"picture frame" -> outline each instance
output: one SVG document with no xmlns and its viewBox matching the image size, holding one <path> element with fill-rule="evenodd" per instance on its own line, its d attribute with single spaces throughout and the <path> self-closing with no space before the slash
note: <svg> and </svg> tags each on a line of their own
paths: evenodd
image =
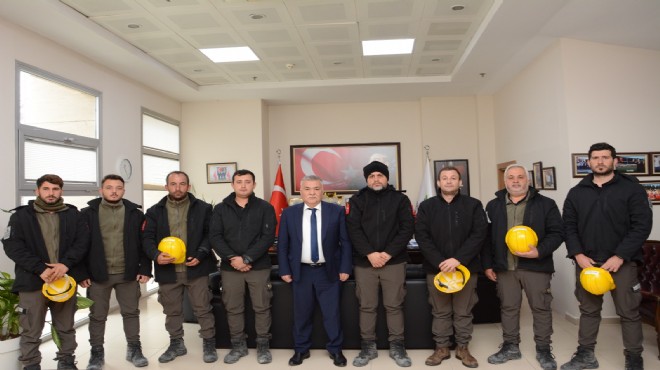
<svg viewBox="0 0 660 370">
<path fill-rule="evenodd" d="M 660 204 L 660 181 L 654 180 L 650 181 L 639 181 L 646 191 L 649 201 L 653 204 Z"/>
<path fill-rule="evenodd" d="M 543 187 L 544 190 L 557 190 L 556 178 L 556 174 L 555 167 L 547 167 L 542 169 Z"/>
<path fill-rule="evenodd" d="M 469 196 L 470 194 L 469 164 L 467 159 L 450 159 L 446 160 L 434 160 L 434 184 L 436 184 L 439 172 L 442 168 L 449 167 L 456 167 L 459 171 L 461 176 L 462 186 L 460 189 L 460 194 Z"/>
<path fill-rule="evenodd" d="M 650 166 L 650 174 L 653 176 L 660 176 L 660 152 L 651 152 L 653 153 L 649 153 L 650 157 L 649 168 Z"/>
<path fill-rule="evenodd" d="M 579 178 L 584 177 L 593 172 L 591 170 L 588 163 L 588 153 L 572 153 L 571 156 L 572 170 L 572 174 L 573 178 Z"/>
<path fill-rule="evenodd" d="M 382 162 L 388 166 L 389 174 L 388 183 L 394 186 L 397 190 L 401 190 L 401 179 L 400 142 L 388 142 L 382 143 L 332 144 L 308 145 L 290 145 L 292 195 L 300 195 L 300 180 L 306 175 L 316 175 L 322 179 L 324 191 L 339 194 L 355 194 L 362 188 L 366 186 L 366 181 L 363 174 L 363 167 L 375 160 Z"/>
<path fill-rule="evenodd" d="M 543 188 L 543 176 L 542 171 L 543 167 L 541 161 L 533 163 L 533 175 L 534 173 L 533 179 L 534 187 L 538 190 L 544 189 Z"/>
<path fill-rule="evenodd" d="M 207 184 L 224 183 L 231 183 L 233 174 L 237 171 L 237 162 L 226 162 L 222 163 L 206 163 Z"/>
<path fill-rule="evenodd" d="M 528 170 L 528 176 L 529 186 L 535 188 L 534 175 L 534 174 L 533 170 Z"/>
<path fill-rule="evenodd" d="M 641 176 L 645 176 L 649 175 L 649 153 L 617 153 L 617 157 L 618 161 L 616 168 L 618 172 L 630 175 Z"/>
</svg>

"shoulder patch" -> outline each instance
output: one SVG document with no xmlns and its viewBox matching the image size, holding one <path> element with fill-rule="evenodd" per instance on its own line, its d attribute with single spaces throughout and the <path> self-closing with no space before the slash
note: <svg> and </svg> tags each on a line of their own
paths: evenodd
<svg viewBox="0 0 660 370">
<path fill-rule="evenodd" d="M 11 235 L 11 226 L 7 226 L 4 236 L 3 235 L 2 240 L 4 240 L 9 239 L 9 238 Z"/>
</svg>

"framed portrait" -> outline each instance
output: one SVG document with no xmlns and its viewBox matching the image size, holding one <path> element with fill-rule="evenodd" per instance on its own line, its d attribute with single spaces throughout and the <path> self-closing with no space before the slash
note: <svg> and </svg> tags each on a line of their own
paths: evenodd
<svg viewBox="0 0 660 370">
<path fill-rule="evenodd" d="M 233 174 L 237 171 L 237 162 L 229 162 L 225 163 L 207 163 L 207 184 L 220 183 L 231 183 Z"/>
<path fill-rule="evenodd" d="M 539 190 L 543 189 L 543 185 L 542 162 L 538 161 L 540 162 L 537 162 L 533 163 L 533 179 L 534 187 Z"/>
<path fill-rule="evenodd" d="M 649 153 L 617 153 L 618 162 L 616 168 L 618 172 L 627 174 L 632 175 L 649 175 Z"/>
<path fill-rule="evenodd" d="M 542 169 L 543 187 L 544 190 L 555 190 L 557 189 L 556 180 L 556 176 L 555 167 L 548 167 Z"/>
<path fill-rule="evenodd" d="M 389 174 L 388 183 L 392 185 L 397 189 L 401 190 L 400 151 L 400 142 L 386 143 L 338 144 L 310 145 L 290 145 L 292 195 L 300 195 L 300 180 L 306 175 L 316 175 L 322 179 L 324 191 L 339 194 L 353 194 L 367 185 L 363 173 L 363 167 L 373 161 L 380 161 L 388 166 Z"/>
<path fill-rule="evenodd" d="M 660 152 L 649 153 L 650 159 L 650 175 L 656 176 L 660 176 Z"/>
<path fill-rule="evenodd" d="M 437 181 L 438 175 L 441 169 L 447 167 L 456 167 L 461 175 L 462 186 L 460 189 L 460 193 L 464 195 L 470 195 L 470 187 L 469 172 L 468 159 L 450 159 L 448 160 L 440 160 L 434 161 L 434 185 Z"/>
<path fill-rule="evenodd" d="M 528 170 L 529 187 L 530 186 L 535 188 L 534 175 L 533 171 L 532 170 Z"/>
<path fill-rule="evenodd" d="M 640 183 L 644 188 L 646 190 L 649 201 L 653 204 L 660 204 L 660 181 L 640 181 Z"/>
<path fill-rule="evenodd" d="M 584 177 L 593 172 L 591 170 L 588 163 L 588 153 L 571 153 L 572 163 L 572 174 L 574 178 Z"/>
</svg>

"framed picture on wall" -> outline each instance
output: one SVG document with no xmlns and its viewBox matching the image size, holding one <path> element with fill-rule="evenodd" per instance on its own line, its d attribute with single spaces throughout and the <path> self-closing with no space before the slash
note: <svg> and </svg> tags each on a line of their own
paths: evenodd
<svg viewBox="0 0 660 370">
<path fill-rule="evenodd" d="M 646 190 L 649 201 L 653 204 L 660 204 L 660 181 L 640 181 L 640 183 L 644 188 Z"/>
<path fill-rule="evenodd" d="M 366 186 L 366 181 L 363 175 L 362 167 L 375 160 L 380 161 L 388 166 L 389 174 L 388 182 L 397 189 L 401 189 L 400 152 L 400 142 L 386 143 L 338 144 L 310 145 L 290 145 L 291 170 L 292 194 L 296 195 L 300 194 L 300 181 L 304 176 L 311 175 L 319 176 L 323 182 L 324 191 L 340 194 L 352 194 Z"/>
<path fill-rule="evenodd" d="M 591 170 L 588 163 L 588 153 L 571 153 L 572 165 L 572 174 L 574 178 L 584 177 L 593 172 Z"/>
<path fill-rule="evenodd" d="M 555 167 L 548 167 L 542 169 L 543 179 L 543 189 L 546 190 L 555 190 L 557 189 Z"/>
<path fill-rule="evenodd" d="M 535 189 L 534 174 L 532 170 L 529 170 L 528 173 L 529 186 L 534 187 Z"/>
<path fill-rule="evenodd" d="M 534 173 L 533 179 L 534 187 L 539 190 L 543 189 L 542 161 L 537 162 L 533 163 L 533 175 Z"/>
<path fill-rule="evenodd" d="M 207 163 L 207 184 L 220 183 L 231 183 L 233 174 L 237 171 L 237 162 L 229 162 L 225 163 Z"/>
<path fill-rule="evenodd" d="M 650 153 L 650 158 L 651 156 L 650 163 L 651 175 L 657 176 L 660 175 L 660 155 L 659 151 L 654 153 Z"/>
<path fill-rule="evenodd" d="M 618 162 L 616 168 L 618 172 L 627 174 L 632 175 L 649 175 L 649 167 L 648 163 L 649 153 L 617 153 Z"/>
<path fill-rule="evenodd" d="M 469 172 L 468 159 L 451 159 L 449 160 L 440 160 L 434 161 L 434 172 L 435 176 L 434 179 L 437 179 L 439 173 L 442 168 L 449 167 L 456 167 L 461 175 L 462 185 L 460 189 L 460 193 L 464 195 L 470 195 L 470 187 Z"/>
</svg>

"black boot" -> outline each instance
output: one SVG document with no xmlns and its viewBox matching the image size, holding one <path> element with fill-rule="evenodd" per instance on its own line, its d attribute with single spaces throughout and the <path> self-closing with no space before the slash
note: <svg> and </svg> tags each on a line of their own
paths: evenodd
<svg viewBox="0 0 660 370">
<path fill-rule="evenodd" d="M 61 355 L 61 356 L 57 358 L 57 370 L 78 370 L 77 365 L 76 367 L 75 356 L 73 355 Z"/>
<path fill-rule="evenodd" d="M 129 342 L 127 346 L 126 360 L 132 363 L 136 367 L 144 367 L 148 365 L 148 360 L 144 356 L 141 349 L 141 344 L 138 340 L 138 342 Z"/>
<path fill-rule="evenodd" d="M 89 362 L 86 369 L 89 370 L 101 370 L 104 364 L 104 350 L 103 346 L 99 345 L 95 345 L 91 347 L 91 353 L 90 357 Z"/>
<path fill-rule="evenodd" d="M 170 339 L 170 344 L 166 351 L 158 358 L 159 362 L 164 363 L 169 362 L 173 360 L 177 357 L 187 354 L 187 350 L 184 344 L 183 338 Z"/>
</svg>

